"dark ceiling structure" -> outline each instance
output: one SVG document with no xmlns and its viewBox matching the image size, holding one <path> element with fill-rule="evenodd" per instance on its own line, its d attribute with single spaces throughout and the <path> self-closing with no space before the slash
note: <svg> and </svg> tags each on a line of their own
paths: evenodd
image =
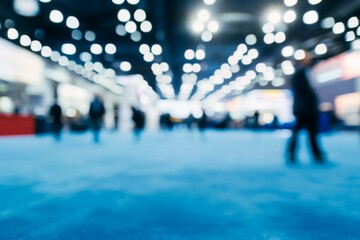
<svg viewBox="0 0 360 240">
<path fill-rule="evenodd" d="M 284 71 L 278 73 L 277 69 L 286 68 L 287 60 L 294 61 L 294 52 L 299 49 L 313 51 L 318 46 L 318 58 L 323 59 L 336 55 L 351 48 L 351 40 L 346 40 L 349 31 L 359 34 L 358 24 L 349 23 L 352 16 L 360 16 L 360 0 L 354 0 L 215 0 L 129 0 L 44 0 L 38 2 L 39 10 L 35 16 L 24 16 L 15 9 L 15 0 L 1 0 L 0 5 L 0 37 L 8 38 L 7 28 L 16 28 L 20 35 L 24 34 L 58 52 L 77 64 L 83 65 L 87 61 L 100 62 L 105 69 L 114 69 L 117 75 L 141 74 L 153 89 L 162 97 L 175 97 L 201 100 L 219 91 L 226 90 L 222 96 L 240 93 L 250 88 L 269 87 L 260 84 L 262 68 L 271 67 L 277 77 L 284 75 Z M 241 87 L 234 91 L 224 88 L 237 79 L 251 75 L 251 80 L 246 87 Z M 56 22 L 50 21 L 49 15 L 55 9 L 62 13 L 64 20 Z M 67 54 L 62 51 L 63 44 L 70 44 L 76 47 L 75 53 Z M 80 26 L 70 27 L 65 23 L 69 16 L 75 16 Z M 131 63 L 131 70 L 121 68 L 120 64 L 125 61 Z M 91 47 L 95 44 L 101 45 L 102 51 L 98 52 Z M 116 51 L 110 47 L 105 51 L 108 44 L 116 46 Z M 340 26 L 334 27 L 336 23 L 343 23 L 345 30 Z M 145 10 L 146 17 L 142 15 L 139 9 Z M 131 15 L 126 12 L 118 13 L 125 8 Z M 18 37 L 13 42 L 20 45 Z M 169 87 L 174 89 L 173 94 L 169 91 Z"/>
</svg>

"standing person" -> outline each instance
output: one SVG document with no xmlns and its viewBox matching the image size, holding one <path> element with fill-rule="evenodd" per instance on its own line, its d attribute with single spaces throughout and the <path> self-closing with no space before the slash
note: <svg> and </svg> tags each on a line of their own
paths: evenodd
<svg viewBox="0 0 360 240">
<path fill-rule="evenodd" d="M 206 113 L 204 109 L 202 115 L 198 120 L 198 127 L 201 137 L 204 138 L 205 136 L 205 131 L 207 127 L 208 121 L 208 115 L 207 117 Z"/>
<path fill-rule="evenodd" d="M 94 142 L 97 143 L 100 141 L 100 131 L 102 127 L 103 122 L 103 118 L 105 114 L 105 108 L 103 102 L 100 97 L 101 96 L 95 95 L 94 100 L 91 102 L 90 107 L 89 113 L 90 127 L 92 128 L 94 136 Z"/>
<path fill-rule="evenodd" d="M 310 53 L 306 53 L 305 58 L 299 62 L 299 67 L 293 77 L 291 81 L 294 100 L 293 107 L 293 112 L 296 119 L 296 123 L 294 127 L 288 151 L 289 151 L 289 159 L 288 159 L 290 163 L 295 163 L 296 159 L 296 150 L 297 144 L 298 134 L 301 129 L 305 129 L 308 133 L 312 152 L 314 157 L 314 160 L 318 163 L 324 163 L 324 153 L 321 151 L 318 140 L 318 129 L 319 109 L 319 105 L 318 98 L 315 91 L 311 86 L 308 75 L 309 74 L 310 66 L 312 65 L 313 61 L 312 57 Z"/>
<path fill-rule="evenodd" d="M 144 128 L 145 124 L 145 114 L 141 111 L 137 109 L 134 107 L 132 107 L 132 119 L 134 123 L 134 135 L 136 140 L 139 140 L 140 138 L 140 136 Z"/>
<path fill-rule="evenodd" d="M 63 124 L 62 119 L 62 109 L 60 105 L 55 101 L 53 105 L 50 107 L 49 114 L 51 126 L 51 130 L 57 142 L 61 140 L 61 132 Z"/>
</svg>

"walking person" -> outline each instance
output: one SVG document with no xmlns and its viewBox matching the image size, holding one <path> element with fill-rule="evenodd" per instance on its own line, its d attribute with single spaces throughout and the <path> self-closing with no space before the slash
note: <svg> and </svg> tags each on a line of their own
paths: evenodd
<svg viewBox="0 0 360 240">
<path fill-rule="evenodd" d="M 93 100 L 90 105 L 89 115 L 90 125 L 92 129 L 95 143 L 99 143 L 100 141 L 100 132 L 102 127 L 104 115 L 105 115 L 105 108 L 102 99 L 97 95 L 96 94 Z"/>
<path fill-rule="evenodd" d="M 141 111 L 137 109 L 134 107 L 132 107 L 132 118 L 134 125 L 133 131 L 134 131 L 135 140 L 140 140 L 141 134 L 142 133 L 145 126 L 145 114 Z"/>
<path fill-rule="evenodd" d="M 61 139 L 61 132 L 63 125 L 62 117 L 63 119 L 62 113 L 62 109 L 60 105 L 55 101 L 51 107 L 50 106 L 49 114 L 51 127 L 51 131 L 53 134 L 56 141 L 60 141 Z"/>
<path fill-rule="evenodd" d="M 318 135 L 319 104 L 317 95 L 315 91 L 312 87 L 310 83 L 308 75 L 309 75 L 310 67 L 312 65 L 313 61 L 312 57 L 310 53 L 306 53 L 306 57 L 299 62 L 299 67 L 293 77 L 291 81 L 292 88 L 294 101 L 293 106 L 293 113 L 296 118 L 296 122 L 294 127 L 290 141 L 288 152 L 288 159 L 289 163 L 296 163 L 296 151 L 297 145 L 298 135 L 301 129 L 305 129 L 308 133 L 311 148 L 314 159 L 317 163 L 325 163 L 324 154 L 319 146 Z"/>
</svg>

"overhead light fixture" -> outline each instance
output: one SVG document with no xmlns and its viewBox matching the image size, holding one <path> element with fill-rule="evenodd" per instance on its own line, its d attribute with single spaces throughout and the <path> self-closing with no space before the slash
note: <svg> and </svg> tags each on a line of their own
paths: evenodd
<svg viewBox="0 0 360 240">
<path fill-rule="evenodd" d="M 10 40 L 14 40 L 18 38 L 19 36 L 19 35 L 18 31 L 14 28 L 9 28 L 11 29 L 8 29 L 7 35 Z"/>
<path fill-rule="evenodd" d="M 64 18 L 62 13 L 60 11 L 56 10 L 52 10 L 50 13 L 50 20 L 55 23 L 60 23 L 62 22 Z"/>
<path fill-rule="evenodd" d="M 284 0 L 284 4 L 289 7 L 292 7 L 296 5 L 298 1 L 299 0 Z"/>
<path fill-rule="evenodd" d="M 282 16 L 281 12 L 278 10 L 272 10 L 268 13 L 267 17 L 267 21 L 275 25 L 281 22 Z"/>
<path fill-rule="evenodd" d="M 309 25 L 312 24 L 316 23 L 319 19 L 319 15 L 318 15 L 317 11 L 313 10 L 306 12 L 303 17 L 303 21 L 304 23 Z"/>
<path fill-rule="evenodd" d="M 145 33 L 147 33 L 151 31 L 152 30 L 152 26 L 151 22 L 147 21 L 143 21 L 140 26 L 141 31 Z"/>
<path fill-rule="evenodd" d="M 326 54 L 328 49 L 327 50 L 327 46 L 323 43 L 319 44 L 315 47 L 315 53 L 318 55 L 322 55 Z"/>
<path fill-rule="evenodd" d="M 76 53 L 76 49 L 75 45 L 69 43 L 65 43 L 64 45 L 63 43 L 61 50 L 64 54 L 69 55 L 74 55 Z"/>
<path fill-rule="evenodd" d="M 215 0 L 204 0 L 204 3 L 207 5 L 212 5 L 217 1 Z"/>
<path fill-rule="evenodd" d="M 97 55 L 101 54 L 103 50 L 101 45 L 97 44 L 92 44 L 90 50 L 92 53 Z"/>
<path fill-rule="evenodd" d="M 36 0 L 14 0 L 13 5 L 15 12 L 20 15 L 28 17 L 32 17 L 38 15 L 40 10 L 39 7 L 39 2 Z"/>
<path fill-rule="evenodd" d="M 69 16 L 66 21 L 66 24 L 69 28 L 74 29 L 78 28 L 80 24 L 78 19 L 77 18 L 73 16 Z"/>
</svg>

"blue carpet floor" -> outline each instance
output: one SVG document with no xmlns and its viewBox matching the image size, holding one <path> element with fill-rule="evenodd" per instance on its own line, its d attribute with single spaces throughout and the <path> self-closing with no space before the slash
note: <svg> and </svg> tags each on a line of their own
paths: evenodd
<svg viewBox="0 0 360 240">
<path fill-rule="evenodd" d="M 210 131 L 201 136 L 197 133 L 182 132 L 166 133 L 146 133 L 139 142 L 135 142 L 131 134 L 117 133 L 104 133 L 100 144 L 91 143 L 91 135 L 64 135 L 61 143 L 57 143 L 49 136 L 0 138 L 0 239 L 38 239 L 57 240 L 94 239 L 199 240 L 227 239 L 231 240 L 244 239 L 267 239 L 271 240 L 288 239 L 310 240 L 317 239 L 360 239 L 360 147 L 359 136 L 354 133 L 336 133 L 323 136 L 322 142 L 331 163 L 321 167 L 313 163 L 306 147 L 305 136 L 301 136 L 301 147 L 298 164 L 291 167 L 284 165 L 284 149 L 289 133 L 285 131 L 256 133 L 241 131 L 218 132 Z"/>
</svg>

